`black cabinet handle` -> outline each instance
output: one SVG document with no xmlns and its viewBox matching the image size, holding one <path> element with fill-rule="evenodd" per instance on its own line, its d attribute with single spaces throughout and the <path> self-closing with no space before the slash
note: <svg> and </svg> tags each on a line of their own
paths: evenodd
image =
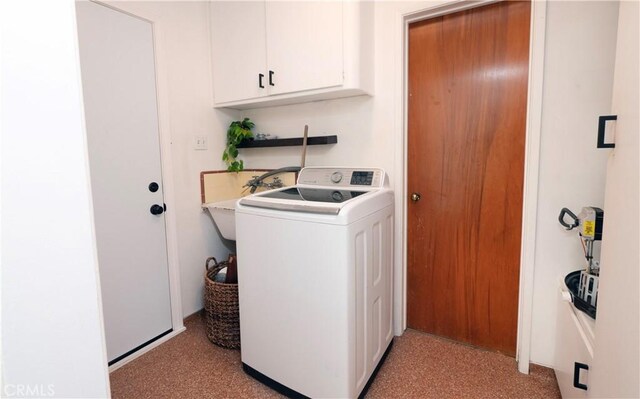
<svg viewBox="0 0 640 399">
<path fill-rule="evenodd" d="M 607 115 L 605 116 L 600 116 L 599 118 L 598 129 L 597 148 L 615 148 L 615 143 L 605 143 L 605 138 L 606 122 L 610 120 L 617 120 L 617 115 Z"/>
<path fill-rule="evenodd" d="M 274 71 L 271 71 L 270 69 L 269 74 L 269 84 L 270 86 L 274 86 L 275 84 L 273 82 Z"/>
<path fill-rule="evenodd" d="M 585 364 L 577 362 L 575 362 L 574 367 L 573 386 L 578 389 L 587 390 L 587 386 L 586 384 L 582 384 L 578 381 L 580 381 L 580 369 L 589 370 L 589 366 Z"/>
<path fill-rule="evenodd" d="M 157 192 L 159 188 L 159 187 L 158 183 L 154 182 L 151 182 L 148 187 L 149 191 L 152 192 Z"/>
<path fill-rule="evenodd" d="M 259 86 L 260 88 L 264 88 L 263 80 L 264 76 L 265 75 L 260 73 L 259 76 Z"/>
</svg>

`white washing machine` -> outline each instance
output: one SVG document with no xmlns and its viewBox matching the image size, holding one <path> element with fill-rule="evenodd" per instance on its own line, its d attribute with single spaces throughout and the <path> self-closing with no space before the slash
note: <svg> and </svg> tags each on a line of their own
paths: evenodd
<svg viewBox="0 0 640 399">
<path fill-rule="evenodd" d="M 308 167 L 301 170 L 295 186 L 257 194 L 239 199 L 236 210 L 236 217 L 242 362 L 247 373 L 290 397 L 335 398 L 355 398 L 364 394 L 391 347 L 393 335 L 392 319 L 393 195 L 384 171 L 376 168 L 344 168 Z"/>
</svg>

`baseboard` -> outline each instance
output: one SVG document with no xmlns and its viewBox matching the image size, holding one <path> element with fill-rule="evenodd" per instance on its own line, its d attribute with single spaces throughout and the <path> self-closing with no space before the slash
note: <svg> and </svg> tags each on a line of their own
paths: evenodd
<svg viewBox="0 0 640 399">
<path fill-rule="evenodd" d="M 203 317 L 205 312 L 204 308 L 202 308 L 188 315 L 183 318 L 183 323 L 186 323 L 198 317 Z"/>
<path fill-rule="evenodd" d="M 144 347 L 132 354 L 114 364 L 108 367 L 110 373 L 125 365 L 148 352 L 163 343 L 183 332 L 186 331 L 186 327 L 182 326 L 182 327 L 168 334 Z"/>
</svg>

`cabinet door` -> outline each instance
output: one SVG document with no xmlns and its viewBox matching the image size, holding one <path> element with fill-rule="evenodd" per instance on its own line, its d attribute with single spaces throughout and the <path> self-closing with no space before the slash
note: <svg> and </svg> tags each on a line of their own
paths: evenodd
<svg viewBox="0 0 640 399">
<path fill-rule="evenodd" d="M 579 384 L 580 383 L 588 386 L 589 371 L 580 370 L 576 370 L 576 362 L 590 366 L 592 362 L 592 357 L 589 351 L 586 340 L 585 335 L 575 314 L 566 290 L 564 298 L 560 292 L 558 303 L 558 309 L 556 331 L 557 331 L 554 369 L 558 384 L 563 398 L 587 398 L 587 391 L 574 387 L 574 379 L 577 371 Z"/>
<path fill-rule="evenodd" d="M 343 81 L 343 17 L 342 2 L 301 1 L 297 2 L 289 1 L 267 1 L 266 6 L 267 61 L 267 75 L 272 74 L 272 85 L 269 86 L 270 94 L 281 94 L 341 85 Z"/>
<path fill-rule="evenodd" d="M 244 100 L 268 95 L 267 84 L 267 77 L 263 78 L 264 89 L 259 86 L 259 74 L 265 74 L 266 67 L 265 38 L 265 1 L 258 1 L 219 2 L 215 1 L 211 3 L 212 55 L 215 103 Z"/>
</svg>

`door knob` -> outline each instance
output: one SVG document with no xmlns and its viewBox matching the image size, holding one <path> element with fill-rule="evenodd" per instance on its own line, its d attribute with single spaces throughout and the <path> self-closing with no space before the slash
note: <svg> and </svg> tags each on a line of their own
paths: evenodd
<svg viewBox="0 0 640 399">
<path fill-rule="evenodd" d="M 411 197 L 410 197 L 413 202 L 416 202 L 420 200 L 421 199 L 421 195 L 419 193 L 415 193 L 415 192 L 411 194 Z"/>
<path fill-rule="evenodd" d="M 150 209 L 150 213 L 154 215 L 158 215 L 162 214 L 165 210 L 166 209 L 162 206 L 157 204 L 153 204 Z"/>
</svg>

